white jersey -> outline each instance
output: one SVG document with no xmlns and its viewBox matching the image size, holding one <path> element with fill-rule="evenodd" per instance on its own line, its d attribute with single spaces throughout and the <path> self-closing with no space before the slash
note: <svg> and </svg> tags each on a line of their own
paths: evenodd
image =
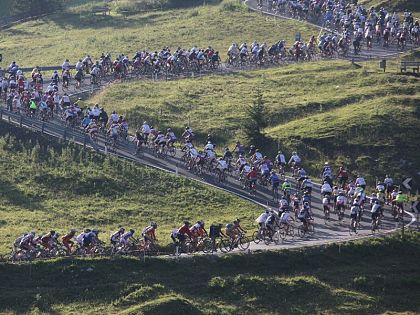
<svg viewBox="0 0 420 315">
<path fill-rule="evenodd" d="M 355 182 L 356 185 L 360 185 L 361 186 L 366 185 L 365 179 L 362 177 L 358 177 Z"/>
<path fill-rule="evenodd" d="M 142 127 L 142 132 L 146 134 L 149 134 L 151 131 L 150 126 L 147 124 L 143 124 Z"/>
<path fill-rule="evenodd" d="M 331 203 L 330 202 L 329 198 L 325 197 L 324 197 L 322 201 L 323 206 L 327 206 Z"/>
<path fill-rule="evenodd" d="M 207 150 L 214 150 L 214 145 L 212 143 L 208 143 L 205 147 L 204 149 Z"/>
<path fill-rule="evenodd" d="M 327 183 L 326 183 L 322 185 L 321 189 L 321 193 L 326 193 L 324 192 L 331 193 L 332 191 L 332 190 L 331 186 Z"/>
<path fill-rule="evenodd" d="M 289 211 L 284 211 L 286 212 L 283 212 L 280 218 L 281 223 L 288 223 L 290 219 L 290 215 Z"/>
<path fill-rule="evenodd" d="M 282 208 L 288 206 L 288 201 L 285 199 L 280 199 L 279 202 L 280 208 Z"/>
<path fill-rule="evenodd" d="M 270 213 L 265 212 L 261 214 L 255 221 L 258 223 L 264 223 L 268 217 L 269 217 Z"/>
<path fill-rule="evenodd" d="M 346 204 L 347 200 L 345 196 L 339 195 L 337 197 L 336 203 L 340 205 L 342 205 Z"/>
<path fill-rule="evenodd" d="M 219 160 L 217 164 L 217 168 L 221 170 L 223 170 L 227 169 L 228 166 L 225 160 Z"/>
</svg>

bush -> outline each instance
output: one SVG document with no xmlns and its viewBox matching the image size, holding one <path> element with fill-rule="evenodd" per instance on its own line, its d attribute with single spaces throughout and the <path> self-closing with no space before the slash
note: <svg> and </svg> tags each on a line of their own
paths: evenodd
<svg viewBox="0 0 420 315">
<path fill-rule="evenodd" d="M 16 15 L 21 15 L 19 14 L 30 16 L 34 16 L 46 13 L 55 12 L 63 7 L 63 0 L 13 0 L 11 5 L 11 9 L 12 13 Z"/>
</svg>

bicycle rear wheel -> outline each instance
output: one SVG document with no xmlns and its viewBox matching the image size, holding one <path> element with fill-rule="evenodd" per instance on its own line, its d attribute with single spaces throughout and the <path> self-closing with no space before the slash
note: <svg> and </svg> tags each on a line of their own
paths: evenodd
<svg viewBox="0 0 420 315">
<path fill-rule="evenodd" d="M 226 239 L 222 239 L 219 244 L 219 249 L 220 247 L 221 252 L 226 253 L 232 250 L 231 246 L 231 242 L 230 241 Z"/>
<path fill-rule="evenodd" d="M 240 238 L 239 243 L 238 241 L 238 246 L 240 250 L 247 250 L 249 248 L 250 244 L 248 240 L 249 239 L 244 238 Z"/>
</svg>

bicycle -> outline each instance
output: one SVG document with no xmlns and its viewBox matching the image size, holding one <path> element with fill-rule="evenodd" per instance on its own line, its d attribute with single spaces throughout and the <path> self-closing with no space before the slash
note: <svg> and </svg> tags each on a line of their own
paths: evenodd
<svg viewBox="0 0 420 315">
<path fill-rule="evenodd" d="M 226 253 L 233 250 L 233 249 L 238 248 L 243 251 L 248 249 L 250 244 L 244 233 L 240 233 L 235 239 L 230 238 L 228 239 L 222 239 L 221 241 L 220 248 L 223 253 Z"/>
<path fill-rule="evenodd" d="M 355 234 L 359 233 L 357 231 L 357 224 L 358 226 L 357 218 L 352 218 L 350 222 L 349 228 L 349 232 L 350 236 L 354 234 Z"/>
<path fill-rule="evenodd" d="M 309 234 L 313 234 L 314 232 L 314 226 L 311 220 L 307 220 L 307 225 L 303 224 L 298 227 L 298 235 L 302 238 Z"/>
<path fill-rule="evenodd" d="M 283 241 L 289 236 L 293 239 L 295 235 L 294 226 L 291 224 L 287 224 L 281 223 L 280 225 L 280 229 L 276 231 L 276 232 L 273 237 L 275 244 L 279 244 L 281 239 Z"/>
</svg>

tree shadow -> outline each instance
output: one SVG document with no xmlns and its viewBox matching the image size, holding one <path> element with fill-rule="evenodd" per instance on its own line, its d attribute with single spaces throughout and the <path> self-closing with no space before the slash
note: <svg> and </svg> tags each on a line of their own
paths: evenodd
<svg viewBox="0 0 420 315">
<path fill-rule="evenodd" d="M 3 199 L 7 202 L 13 205 L 24 207 L 31 210 L 43 208 L 40 204 L 40 198 L 35 196 L 30 196 L 25 192 L 19 189 L 16 185 L 9 181 L 4 179 L 0 179 L 0 199 Z"/>
</svg>

